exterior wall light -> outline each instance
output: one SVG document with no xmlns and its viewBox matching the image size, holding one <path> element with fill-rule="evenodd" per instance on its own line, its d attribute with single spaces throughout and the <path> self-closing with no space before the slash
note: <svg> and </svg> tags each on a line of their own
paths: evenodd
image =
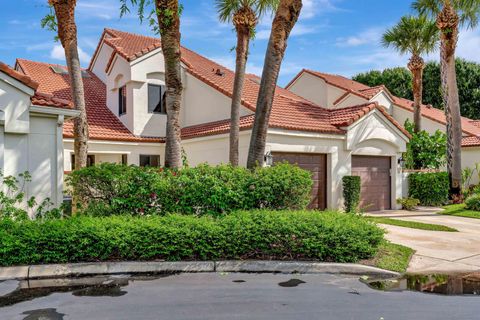
<svg viewBox="0 0 480 320">
<path fill-rule="evenodd" d="M 405 160 L 403 156 L 402 155 L 399 159 L 398 157 L 398 164 L 403 170 L 405 167 Z"/>
</svg>

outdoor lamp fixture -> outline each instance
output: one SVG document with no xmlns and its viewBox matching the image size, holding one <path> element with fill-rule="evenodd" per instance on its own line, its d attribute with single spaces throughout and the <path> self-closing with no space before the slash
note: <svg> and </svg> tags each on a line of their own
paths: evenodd
<svg viewBox="0 0 480 320">
<path fill-rule="evenodd" d="M 271 152 L 272 151 L 269 151 L 265 154 L 264 159 L 266 166 L 272 166 L 273 164 L 273 156 Z"/>
<path fill-rule="evenodd" d="M 405 160 L 402 155 L 398 160 L 398 164 L 401 168 L 405 168 Z"/>
</svg>

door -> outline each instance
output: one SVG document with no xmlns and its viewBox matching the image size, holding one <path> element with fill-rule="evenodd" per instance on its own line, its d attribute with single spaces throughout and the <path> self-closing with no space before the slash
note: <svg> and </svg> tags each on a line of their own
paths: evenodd
<svg viewBox="0 0 480 320">
<path fill-rule="evenodd" d="M 390 172 L 391 166 L 391 157 L 362 156 L 352 156 L 352 176 L 360 176 L 361 180 L 361 189 L 360 208 L 361 208 L 367 211 L 374 211 L 391 209 L 391 176 Z"/>
<path fill-rule="evenodd" d="M 272 153 L 274 163 L 286 161 L 292 164 L 296 164 L 301 168 L 310 171 L 312 174 L 313 185 L 312 190 L 312 198 L 308 207 L 311 209 L 318 209 L 322 210 L 326 209 L 326 154 L 315 154 L 293 153 Z"/>
</svg>

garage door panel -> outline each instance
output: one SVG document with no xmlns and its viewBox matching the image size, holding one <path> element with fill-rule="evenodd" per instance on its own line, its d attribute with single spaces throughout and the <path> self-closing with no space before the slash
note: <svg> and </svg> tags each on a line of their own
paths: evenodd
<svg viewBox="0 0 480 320">
<path fill-rule="evenodd" d="M 274 163 L 282 162 L 286 161 L 292 164 L 296 164 L 301 168 L 310 171 L 312 174 L 312 178 L 313 182 L 311 203 L 309 204 L 309 208 L 322 210 L 326 208 L 326 155 L 322 154 L 313 154 L 291 153 L 273 153 Z"/>
<path fill-rule="evenodd" d="M 361 198 L 360 207 L 368 211 L 391 209 L 391 180 L 390 173 L 391 161 L 390 157 L 360 156 L 352 156 L 352 175 L 361 177 Z"/>
</svg>

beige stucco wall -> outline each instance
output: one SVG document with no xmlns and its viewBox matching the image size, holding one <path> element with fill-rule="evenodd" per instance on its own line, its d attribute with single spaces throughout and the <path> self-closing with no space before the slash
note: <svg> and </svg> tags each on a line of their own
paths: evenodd
<svg viewBox="0 0 480 320">
<path fill-rule="evenodd" d="M 327 85 L 325 81 L 308 73 L 304 72 L 298 79 L 287 89 L 294 93 L 311 101 L 323 107 L 327 107 L 329 100 L 327 92 Z M 331 103 L 336 100 L 331 98 L 330 98 Z"/>
<path fill-rule="evenodd" d="M 93 65 L 92 72 L 99 77 L 105 84 L 107 81 L 107 77 L 105 71 L 107 65 L 110 59 L 111 55 L 114 49 L 107 45 L 102 42 L 102 43 L 97 54 L 97 57 Z"/>
<path fill-rule="evenodd" d="M 358 96 L 353 94 L 350 94 L 346 97 L 340 102 L 337 105 L 333 106 L 336 109 L 344 108 L 359 105 L 364 104 L 368 102 L 369 101 Z"/>
<path fill-rule="evenodd" d="M 474 147 L 470 148 L 462 148 L 462 168 L 467 168 L 476 169 L 476 165 L 480 163 L 480 147 Z M 479 178 L 480 172 L 475 172 L 472 178 L 471 183 L 472 184 L 476 184 L 480 183 Z"/>
<path fill-rule="evenodd" d="M 393 115 L 393 101 L 382 91 L 371 99 L 371 101 L 376 102 L 380 105 L 384 107 L 390 115 Z M 403 122 L 400 123 L 403 124 Z"/>
</svg>

